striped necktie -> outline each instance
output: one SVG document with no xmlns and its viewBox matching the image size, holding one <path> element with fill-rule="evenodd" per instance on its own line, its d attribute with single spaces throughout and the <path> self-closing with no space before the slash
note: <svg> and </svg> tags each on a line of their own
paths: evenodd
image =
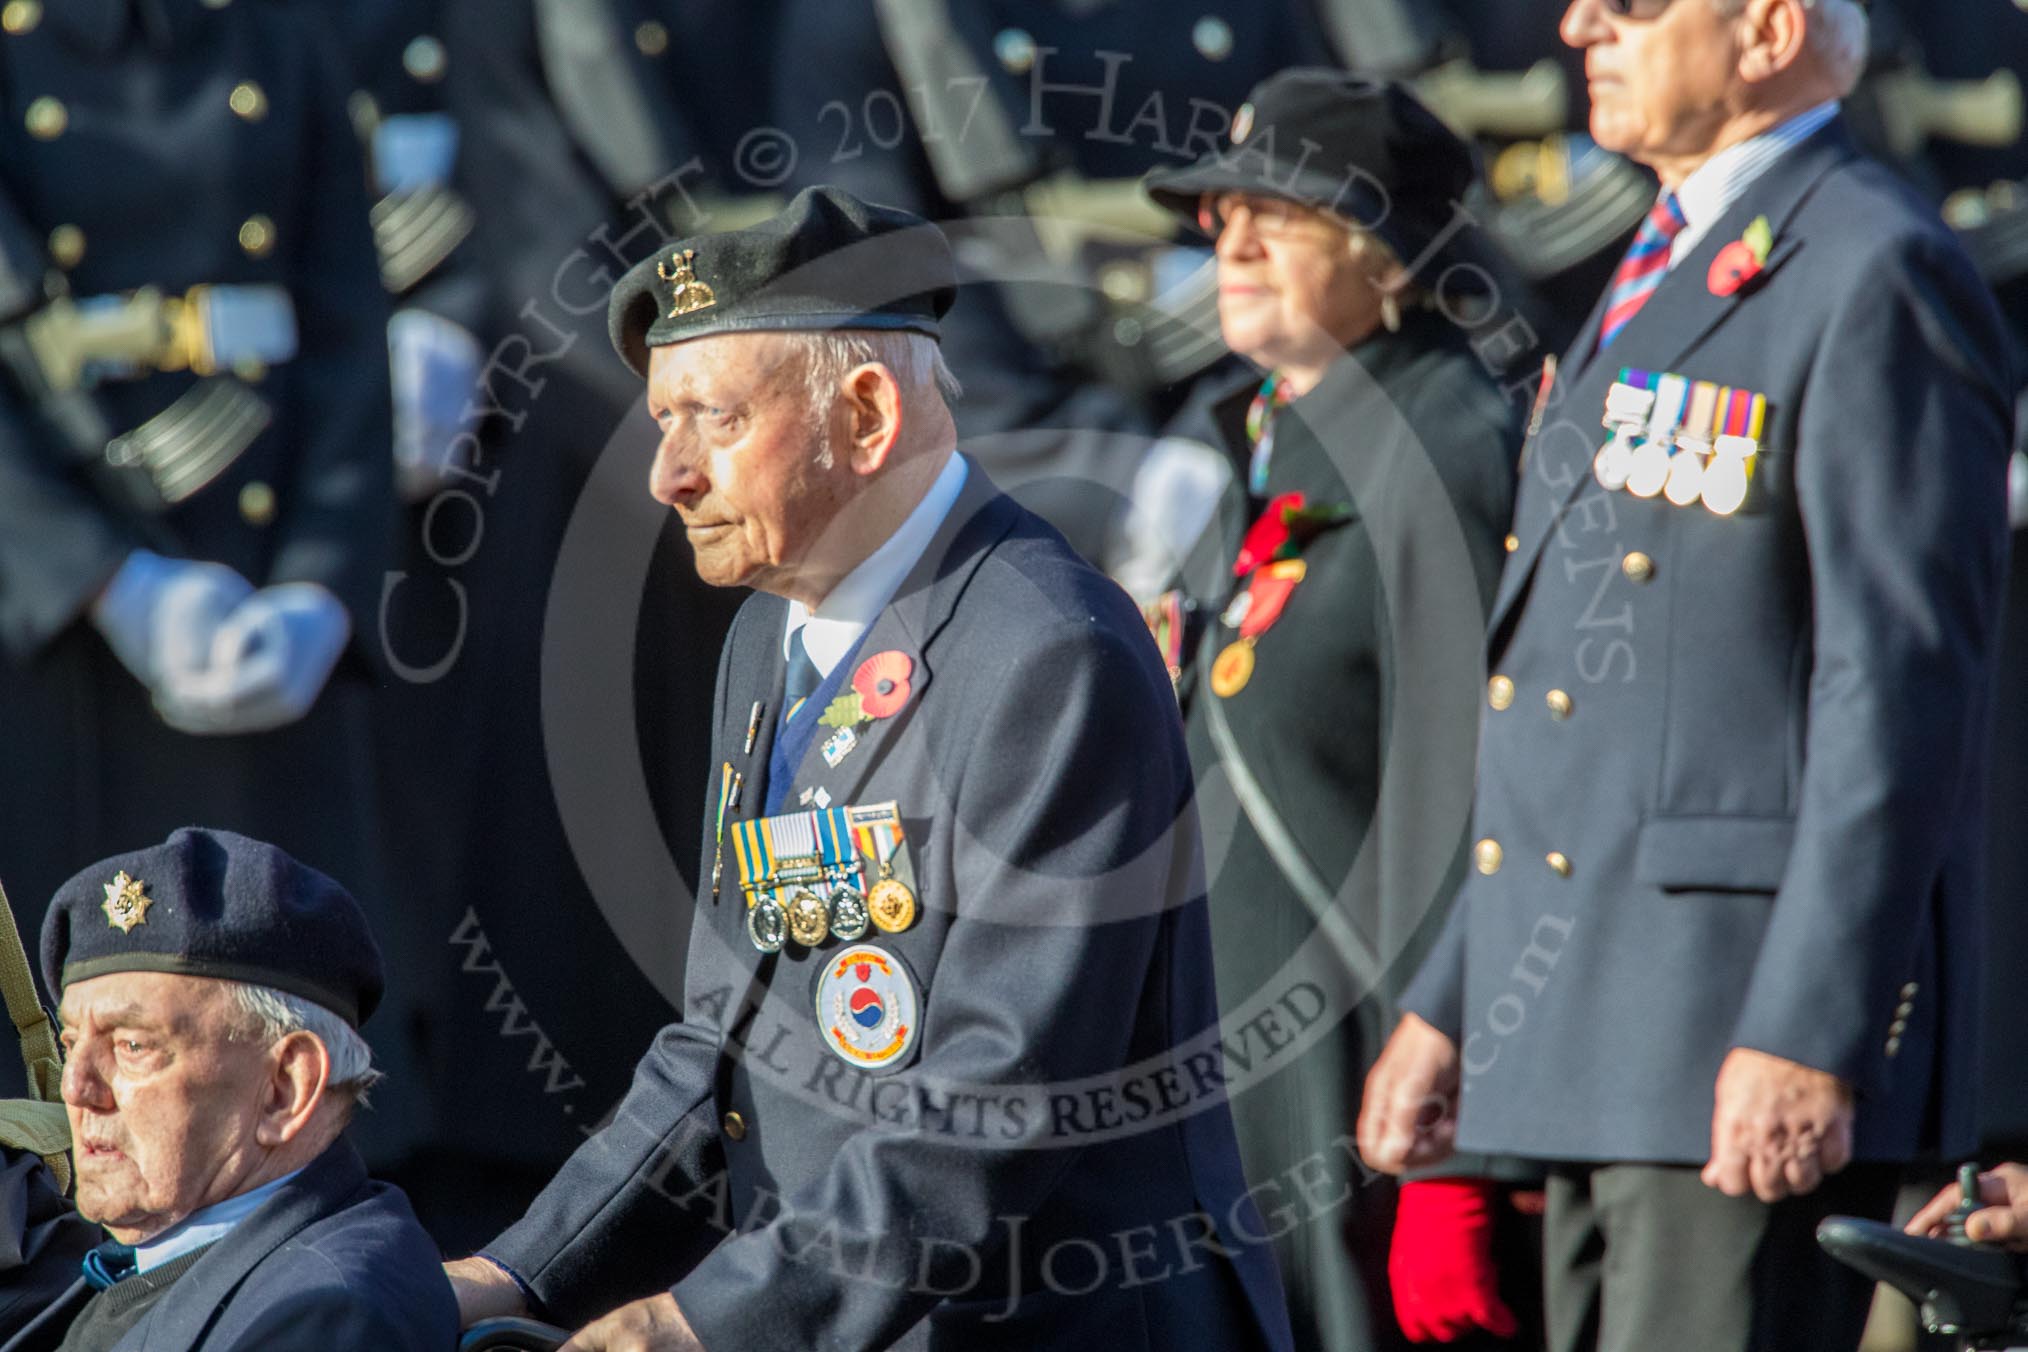
<svg viewBox="0 0 2028 1352">
<path fill-rule="evenodd" d="M 783 721 L 787 722 L 796 716 L 805 701 L 822 683 L 822 674 L 808 653 L 804 640 L 805 627 L 800 626 L 790 635 L 786 676 Z"/>
<path fill-rule="evenodd" d="M 1670 193 L 1657 202 L 1643 221 L 1631 247 L 1614 275 L 1605 316 L 1600 329 L 1599 350 L 1605 349 L 1648 300 L 1661 283 L 1668 270 L 1672 243 L 1687 223 L 1675 193 Z"/>
</svg>

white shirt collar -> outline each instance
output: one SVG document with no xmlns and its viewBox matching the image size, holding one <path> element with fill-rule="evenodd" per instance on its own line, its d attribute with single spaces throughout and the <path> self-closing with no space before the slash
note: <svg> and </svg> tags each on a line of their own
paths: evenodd
<svg viewBox="0 0 2028 1352">
<path fill-rule="evenodd" d="M 1792 117 L 1761 134 L 1721 150 L 1693 171 L 1675 192 L 1687 226 L 1672 240 L 1670 261 L 1672 266 L 1689 254 L 1746 190 L 1784 154 L 1804 142 L 1839 112 L 1839 103 L 1832 99 Z"/>
<path fill-rule="evenodd" d="M 179 1257 L 222 1239 L 285 1184 L 302 1171 L 297 1170 L 250 1191 L 198 1210 L 165 1232 L 136 1246 L 136 1271 L 145 1273 Z"/>
<path fill-rule="evenodd" d="M 821 675 L 826 676 L 853 648 L 921 558 L 961 492 L 969 472 L 964 455 L 954 452 L 924 497 L 892 535 L 836 585 L 813 612 L 794 599 L 789 602 L 783 637 L 783 651 L 786 658 L 789 637 L 802 627 L 805 648 Z"/>
</svg>

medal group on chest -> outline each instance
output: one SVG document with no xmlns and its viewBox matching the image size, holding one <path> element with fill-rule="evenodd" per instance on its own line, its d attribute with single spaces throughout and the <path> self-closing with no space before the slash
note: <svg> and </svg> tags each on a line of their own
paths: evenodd
<svg viewBox="0 0 2028 1352">
<path fill-rule="evenodd" d="M 1624 491 L 1641 498 L 1661 497 L 1683 508 L 1699 503 L 1718 516 L 1731 516 L 1746 502 L 1755 471 L 1767 410 L 1764 394 L 1669 373 L 1623 368 L 1607 395 L 1602 425 L 1612 434 L 1593 459 L 1594 478 L 1608 492 Z"/>
</svg>

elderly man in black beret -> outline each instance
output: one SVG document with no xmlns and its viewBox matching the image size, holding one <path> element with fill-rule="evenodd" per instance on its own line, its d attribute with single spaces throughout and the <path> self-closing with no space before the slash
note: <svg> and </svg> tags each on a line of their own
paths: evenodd
<svg viewBox="0 0 2028 1352">
<path fill-rule="evenodd" d="M 40 945 L 44 979 L 61 997 L 63 1092 L 73 1139 L 79 1211 L 113 1236 L 87 1256 L 78 1282 L 4 1351 L 57 1346 L 64 1352 L 152 1349 L 448 1349 L 456 1338 L 455 1307 L 430 1242 L 398 1189 L 371 1181 L 342 1132 L 378 1073 L 357 1027 L 382 995 L 381 959 L 356 902 L 336 883 L 266 844 L 226 832 L 183 828 L 161 845 L 108 859 L 66 882 L 51 904 Z"/>
<path fill-rule="evenodd" d="M 620 282 L 610 308 L 614 345 L 648 383 L 648 408 L 661 431 L 648 486 L 681 519 L 707 582 L 756 587 L 727 637 L 712 714 L 716 770 L 680 1020 L 660 1032 L 614 1118 L 571 1158 L 525 1218 L 453 1272 L 466 1319 L 532 1309 L 582 1327 L 568 1349 L 1288 1347 L 1288 1324 L 1263 1226 L 1242 1178 L 1223 1092 L 1190 771 L 1168 678 L 1132 603 L 957 452 L 936 334 L 955 287 L 950 247 L 925 221 L 815 188 L 755 228 L 676 242 Z"/>
</svg>

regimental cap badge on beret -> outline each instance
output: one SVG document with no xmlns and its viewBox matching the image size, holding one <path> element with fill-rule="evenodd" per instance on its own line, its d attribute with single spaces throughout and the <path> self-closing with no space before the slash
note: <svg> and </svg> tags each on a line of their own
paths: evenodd
<svg viewBox="0 0 2028 1352">
<path fill-rule="evenodd" d="M 678 250 L 657 265 L 657 276 L 672 288 L 666 317 L 673 319 L 716 305 L 716 295 L 711 287 L 697 279 L 694 272 L 695 248 Z"/>
<path fill-rule="evenodd" d="M 148 909 L 154 902 L 145 890 L 145 884 L 123 870 L 116 873 L 113 879 L 103 885 L 104 897 L 102 908 L 107 917 L 109 926 L 129 934 L 137 927 L 146 923 Z"/>
</svg>

